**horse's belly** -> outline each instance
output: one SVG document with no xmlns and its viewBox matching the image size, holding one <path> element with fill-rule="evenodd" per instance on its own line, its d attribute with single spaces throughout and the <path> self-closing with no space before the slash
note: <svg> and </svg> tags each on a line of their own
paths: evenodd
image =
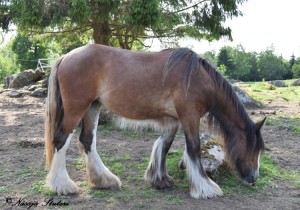
<svg viewBox="0 0 300 210">
<path fill-rule="evenodd" d="M 152 98 L 152 99 L 145 97 L 136 95 L 132 95 L 132 97 L 118 96 L 114 95 L 114 96 L 101 97 L 101 101 L 104 106 L 109 110 L 117 115 L 130 119 L 143 120 L 152 119 L 156 119 L 167 116 L 170 116 L 177 119 L 177 115 L 172 99 L 156 99 Z"/>
</svg>

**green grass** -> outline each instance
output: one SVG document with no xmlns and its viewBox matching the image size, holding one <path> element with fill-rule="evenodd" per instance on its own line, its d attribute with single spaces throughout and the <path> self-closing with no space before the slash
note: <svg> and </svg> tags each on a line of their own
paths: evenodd
<svg viewBox="0 0 300 210">
<path fill-rule="evenodd" d="M 279 127 L 280 128 L 284 128 L 289 129 L 292 133 L 296 134 L 300 134 L 300 117 L 294 116 L 281 115 L 278 115 L 274 116 L 269 116 L 266 121 L 266 125 Z"/>
<path fill-rule="evenodd" d="M 111 190 L 106 190 L 100 189 L 102 190 L 95 190 L 94 192 L 94 196 L 97 197 L 108 197 L 113 195 L 113 191 Z"/>
<path fill-rule="evenodd" d="M 222 170 L 220 174 L 216 179 L 217 183 L 219 184 L 225 195 L 233 192 L 244 193 L 248 193 L 252 194 L 258 192 L 256 191 L 262 190 L 275 186 L 275 180 L 287 180 L 294 186 L 299 188 L 300 186 L 299 182 L 300 182 L 300 172 L 290 171 L 284 170 L 278 167 L 274 160 L 272 160 L 270 154 L 266 154 L 262 156 L 260 163 L 260 176 L 258 180 L 256 185 L 251 187 L 244 185 L 240 180 L 240 179 L 235 172 L 226 168 Z"/>
<path fill-rule="evenodd" d="M 225 194 L 230 194 L 231 192 L 250 193 L 250 194 L 255 193 L 259 190 L 263 190 L 267 188 L 275 185 L 275 180 L 280 179 L 287 180 L 294 186 L 300 188 L 300 173 L 295 171 L 289 171 L 281 169 L 271 157 L 270 154 L 265 154 L 261 157 L 260 166 L 260 176 L 255 186 L 250 187 L 243 184 L 236 172 L 230 169 L 224 167 L 220 172 L 220 174 L 213 179 L 218 183 Z M 176 151 L 170 153 L 167 158 L 168 162 L 168 170 L 170 175 L 174 178 L 176 185 L 177 189 L 187 189 L 189 188 L 187 179 L 185 173 L 178 168 L 178 163 L 182 156 L 182 151 Z"/>
<path fill-rule="evenodd" d="M 277 98 L 281 98 L 288 102 L 293 101 L 300 101 L 300 88 L 296 86 L 280 87 L 275 87 L 275 89 L 270 88 L 270 87 L 267 82 L 247 82 L 246 85 L 241 85 L 240 88 L 247 92 L 251 97 L 262 105 L 267 103 L 268 102 L 276 100 Z M 288 84 L 292 83 L 295 80 L 285 80 L 284 82 Z"/>
<path fill-rule="evenodd" d="M 45 186 L 45 182 L 44 181 L 41 181 L 33 183 L 32 187 L 33 191 L 35 191 L 37 193 L 41 193 L 47 196 L 52 196 L 56 194 L 56 193 L 53 192 Z"/>
<path fill-rule="evenodd" d="M 86 166 L 85 162 L 82 157 L 77 158 L 73 163 L 72 161 L 72 165 L 74 165 L 75 166 L 77 170 L 84 171 L 85 171 Z"/>
<path fill-rule="evenodd" d="M 6 193 L 10 192 L 9 188 L 6 186 L 1 186 L 0 189 L 0 193 Z"/>
<path fill-rule="evenodd" d="M 168 195 L 164 197 L 166 198 L 164 199 L 166 199 L 168 204 L 175 205 L 182 205 L 186 203 L 181 199 L 180 199 L 177 197 L 173 195 Z"/>
</svg>

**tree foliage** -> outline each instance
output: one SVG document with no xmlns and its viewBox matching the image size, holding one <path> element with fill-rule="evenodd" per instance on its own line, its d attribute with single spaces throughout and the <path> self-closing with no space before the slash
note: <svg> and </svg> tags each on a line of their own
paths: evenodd
<svg viewBox="0 0 300 210">
<path fill-rule="evenodd" d="M 153 37 L 162 39 L 167 38 L 192 37 L 198 39 L 206 39 L 211 40 L 223 37 L 227 37 L 231 40 L 231 31 L 229 27 L 223 26 L 226 19 L 241 15 L 238 6 L 247 0 L 201 0 L 197 1 L 183 0 L 113 0 L 57 0 L 53 1 L 47 0 L 0 0 L 0 2 L 6 2 L 6 12 L 6 16 L 0 16 L 1 22 L 9 15 L 10 19 L 0 26 L 4 29 L 11 20 L 17 25 L 19 30 L 36 34 L 51 33 L 71 34 L 74 36 L 80 36 L 85 33 L 91 31 L 91 36 L 95 43 L 99 43 L 109 45 L 116 45 L 124 48 L 131 49 L 135 43 L 142 43 L 144 39 Z"/>
<path fill-rule="evenodd" d="M 15 64 L 17 63 L 17 59 L 15 54 L 12 50 L 12 42 L 9 42 L 8 44 L 0 49 L 0 83 L 2 83 L 4 78 L 5 77 L 13 74 L 19 71 L 19 65 Z"/>
<path fill-rule="evenodd" d="M 292 70 L 294 78 L 300 78 L 300 58 L 299 56 L 292 67 Z"/>
<path fill-rule="evenodd" d="M 12 51 L 16 54 L 17 58 L 17 62 L 22 70 L 31 69 L 35 69 L 37 66 L 37 62 L 39 58 L 47 58 L 48 49 L 43 42 L 36 40 L 32 40 L 27 36 L 17 35 L 12 42 Z"/>
<path fill-rule="evenodd" d="M 268 49 L 260 54 L 258 61 L 258 65 L 261 77 L 266 80 L 274 80 L 279 79 L 279 80 L 283 79 L 283 76 L 287 73 L 288 67 L 283 61 L 282 57 L 279 57 L 275 55 L 273 50 L 272 49 Z"/>
<path fill-rule="evenodd" d="M 286 79 L 289 74 L 290 65 L 288 61 L 284 60 L 281 56 L 277 56 L 274 52 L 274 49 L 271 47 L 264 51 L 259 54 L 255 52 L 246 52 L 242 45 L 238 45 L 237 47 L 233 48 L 234 47 L 225 46 L 221 48 L 217 56 L 217 65 L 220 70 L 224 73 L 224 75 L 231 79 L 235 79 L 245 81 L 258 81 L 263 79 L 268 80 L 277 80 Z M 292 77 L 289 75 L 289 79 Z"/>
<path fill-rule="evenodd" d="M 11 23 L 12 19 L 10 8 L 10 0 L 0 0 L 0 29 L 7 30 L 9 29 L 9 24 Z"/>
</svg>

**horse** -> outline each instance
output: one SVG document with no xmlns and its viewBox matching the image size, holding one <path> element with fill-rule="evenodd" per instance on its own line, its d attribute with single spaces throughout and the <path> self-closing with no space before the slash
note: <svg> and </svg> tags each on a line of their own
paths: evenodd
<svg viewBox="0 0 300 210">
<path fill-rule="evenodd" d="M 49 79 L 48 96 L 46 102 L 45 125 L 45 137 L 46 159 L 49 170 L 46 180 L 46 184 L 49 189 L 59 194 L 68 194 L 77 193 L 81 190 L 69 176 L 66 169 L 66 151 L 70 143 L 75 128 L 81 123 L 81 130 L 79 139 L 81 152 L 85 154 L 87 176 L 90 184 L 97 188 L 108 188 L 121 189 L 121 180 L 105 166 L 97 152 L 96 145 L 96 135 L 100 108 L 104 107 L 116 115 L 136 123 L 151 123 L 156 125 L 162 135 L 155 142 L 153 146 L 150 160 L 144 176 L 146 181 L 157 188 L 162 189 L 174 187 L 174 182 L 167 172 L 166 163 L 166 157 L 179 127 L 183 129 L 185 137 L 185 147 L 183 158 L 189 182 L 190 196 L 197 199 L 202 198 L 214 198 L 223 194 L 219 186 L 207 176 L 201 163 L 199 133 L 200 119 L 209 112 L 209 125 L 218 123 L 223 137 L 226 152 L 231 162 L 244 182 L 253 185 L 259 176 L 259 167 L 260 155 L 264 148 L 264 143 L 260 131 L 265 119 L 254 124 L 250 118 L 234 92 L 232 87 L 228 81 L 207 61 L 188 48 L 180 48 L 168 49 L 157 52 L 137 52 L 95 44 L 90 44 L 76 49 L 61 57 L 53 67 Z"/>
</svg>

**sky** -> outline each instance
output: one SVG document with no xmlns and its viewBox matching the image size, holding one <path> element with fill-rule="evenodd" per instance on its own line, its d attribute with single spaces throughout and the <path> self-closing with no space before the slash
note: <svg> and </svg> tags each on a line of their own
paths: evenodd
<svg viewBox="0 0 300 210">
<path fill-rule="evenodd" d="M 210 43 L 207 41 L 187 40 L 187 39 L 181 41 L 179 45 L 182 47 L 187 47 L 191 48 L 198 53 L 202 53 L 213 50 L 218 52 L 220 48 L 227 45 L 235 47 L 241 43 L 247 52 L 254 51 L 260 53 L 273 45 L 275 49 L 275 53 L 282 56 L 287 59 L 289 59 L 293 53 L 296 57 L 300 57 L 300 0 L 249 0 L 241 5 L 240 8 L 244 15 L 243 16 L 235 17 L 224 24 L 232 29 L 233 42 L 223 39 L 219 41 L 214 41 Z M 152 47 L 154 49 L 158 48 L 159 44 L 154 47 L 155 43 Z"/>
<path fill-rule="evenodd" d="M 293 53 L 296 57 L 300 57 L 300 0 L 249 0 L 240 6 L 240 9 L 244 15 L 228 20 L 225 24 L 232 29 L 233 42 L 225 39 L 209 43 L 208 41 L 201 41 L 186 39 L 181 40 L 179 44 L 182 47 L 188 47 L 201 54 L 207 51 L 213 51 L 218 52 L 220 48 L 227 45 L 235 47 L 241 43 L 247 52 L 254 51 L 259 53 L 266 50 L 268 48 L 273 45 L 275 49 L 275 53 L 282 56 L 287 59 L 289 59 Z M 160 43 L 151 40 L 152 46 L 150 51 L 160 50 Z M 11 35 L 7 34 L 6 39 L 11 38 Z"/>
</svg>

